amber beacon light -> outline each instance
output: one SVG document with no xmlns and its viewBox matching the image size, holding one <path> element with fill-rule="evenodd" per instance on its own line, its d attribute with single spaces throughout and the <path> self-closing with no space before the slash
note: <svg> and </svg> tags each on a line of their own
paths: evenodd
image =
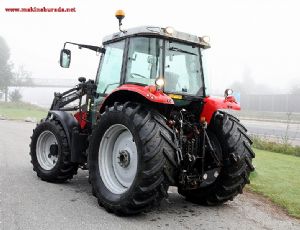
<svg viewBox="0 0 300 230">
<path fill-rule="evenodd" d="M 119 21 L 121 24 L 121 20 L 125 17 L 125 12 L 122 10 L 117 10 L 115 14 L 116 17 Z"/>
<path fill-rule="evenodd" d="M 126 31 L 127 30 L 122 30 L 121 28 L 122 24 L 122 20 L 125 16 L 125 12 L 122 10 L 117 10 L 115 14 L 116 17 L 119 21 L 119 28 L 120 32 L 121 32 L 125 33 Z"/>
</svg>

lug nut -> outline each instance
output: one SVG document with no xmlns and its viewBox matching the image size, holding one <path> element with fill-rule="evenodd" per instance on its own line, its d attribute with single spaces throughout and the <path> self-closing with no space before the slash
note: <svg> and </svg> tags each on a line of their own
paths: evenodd
<svg viewBox="0 0 300 230">
<path fill-rule="evenodd" d="M 219 172 L 217 171 L 214 172 L 214 177 L 217 178 L 219 176 Z"/>
</svg>

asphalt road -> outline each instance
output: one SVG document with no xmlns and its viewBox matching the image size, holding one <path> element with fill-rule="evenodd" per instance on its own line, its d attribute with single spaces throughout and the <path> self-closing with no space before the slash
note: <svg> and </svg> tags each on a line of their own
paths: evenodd
<svg viewBox="0 0 300 230">
<path fill-rule="evenodd" d="M 119 217 L 108 213 L 98 205 L 96 199 L 92 195 L 90 186 L 87 179 L 87 172 L 81 171 L 71 182 L 60 184 L 47 183 L 38 179 L 33 171 L 30 162 L 28 145 L 34 124 L 14 121 L 0 121 L 0 230 L 20 229 L 24 230 L 63 229 L 140 229 L 257 229 L 300 229 L 300 222 L 287 216 L 280 210 L 261 197 L 248 193 L 238 196 L 235 200 L 219 207 L 203 207 L 186 202 L 181 196 L 177 194 L 175 188 L 171 188 L 169 192 L 169 198 L 151 212 L 131 217 Z"/>
<path fill-rule="evenodd" d="M 281 140 L 282 141 L 286 136 L 290 142 L 295 145 L 299 145 L 300 147 L 300 124 L 289 124 L 288 127 L 286 123 L 274 122 L 265 121 L 247 120 L 246 120 L 241 120 L 241 121 L 245 126 L 250 134 L 253 134 L 273 139 Z"/>
</svg>

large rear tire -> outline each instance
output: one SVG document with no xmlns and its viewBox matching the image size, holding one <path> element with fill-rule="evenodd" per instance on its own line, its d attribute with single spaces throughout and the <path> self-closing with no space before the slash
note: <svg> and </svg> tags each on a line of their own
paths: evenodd
<svg viewBox="0 0 300 230">
<path fill-rule="evenodd" d="M 94 128 L 89 143 L 89 173 L 93 191 L 93 194 L 97 197 L 99 205 L 104 207 L 109 212 L 113 212 L 119 215 L 132 215 L 146 210 L 158 203 L 166 196 L 169 185 L 173 183 L 173 173 L 176 163 L 174 159 L 176 150 L 173 140 L 174 136 L 172 130 L 167 127 L 163 118 L 160 114 L 139 104 L 126 102 L 124 105 L 116 103 L 106 110 Z"/>
<path fill-rule="evenodd" d="M 218 111 L 215 115 L 209 126 L 209 130 L 215 134 L 221 147 L 223 158 L 223 167 L 217 180 L 210 186 L 194 190 L 186 190 L 184 191 L 179 189 L 179 193 L 186 197 L 190 202 L 207 205 L 216 205 L 221 204 L 229 200 L 231 200 L 240 193 L 242 193 L 243 189 L 246 184 L 250 183 L 249 178 L 250 173 L 254 170 L 252 163 L 252 159 L 256 156 L 251 148 L 252 142 L 246 133 L 247 131 L 245 127 L 241 124 L 237 118 L 225 112 Z"/>
<path fill-rule="evenodd" d="M 73 175 L 77 174 L 78 165 L 70 162 L 71 155 L 70 150 L 65 132 L 59 121 L 55 120 L 42 120 L 36 127 L 33 131 L 31 138 L 30 150 L 31 162 L 33 166 L 33 170 L 36 171 L 38 177 L 45 181 L 52 182 L 63 182 L 69 179 L 72 179 Z"/>
</svg>

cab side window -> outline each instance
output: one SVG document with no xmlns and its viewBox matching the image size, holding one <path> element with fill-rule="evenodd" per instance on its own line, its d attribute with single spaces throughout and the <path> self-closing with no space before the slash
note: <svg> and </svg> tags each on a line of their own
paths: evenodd
<svg viewBox="0 0 300 230">
<path fill-rule="evenodd" d="M 121 73 L 123 57 L 125 41 L 124 40 L 119 42 L 118 42 L 105 46 L 106 51 L 101 64 L 100 66 L 100 70 L 98 72 L 98 84 L 97 93 L 102 94 L 108 94 L 118 87 L 120 84 Z"/>
</svg>

